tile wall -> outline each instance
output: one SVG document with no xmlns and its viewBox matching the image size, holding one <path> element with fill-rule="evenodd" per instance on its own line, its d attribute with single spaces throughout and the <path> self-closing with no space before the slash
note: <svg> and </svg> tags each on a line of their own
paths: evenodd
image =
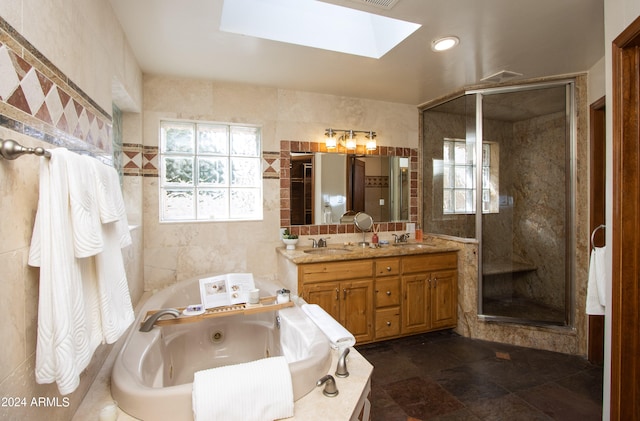
<svg viewBox="0 0 640 421">
<path fill-rule="evenodd" d="M 69 28 L 65 14 L 72 8 L 61 5 L 60 10 L 52 11 L 45 6 L 35 12 L 21 1 L 9 0 L 0 4 L 0 139 L 13 139 L 24 146 L 49 148 L 64 147 L 77 152 L 91 155 L 110 165 L 116 164 L 113 158 L 111 102 L 102 100 L 107 106 L 98 103 L 57 66 L 59 56 L 46 57 L 39 48 L 56 47 L 48 51 L 58 50 L 60 39 Z M 39 270 L 27 265 L 30 240 L 38 201 L 39 157 L 24 156 L 13 161 L 0 160 L 0 263 L 3 292 L 0 296 L 0 305 L 5 314 L 0 323 L 0 335 L 7 346 L 0 348 L 0 396 L 18 398 L 13 404 L 0 406 L 0 419 L 42 420 L 68 420 L 78 407 L 112 346 L 102 345 L 97 349 L 89 366 L 82 374 L 80 385 L 76 391 L 64 397 L 59 395 L 56 384 L 36 384 L 34 374 L 38 306 Z M 135 303 L 142 295 L 142 229 L 134 229 L 132 233 L 133 245 L 123 250 L 132 298 Z M 42 38 L 30 31 L 31 39 L 46 39 L 51 45 L 34 46 L 17 28 L 22 29 L 25 20 L 37 24 L 40 17 L 53 25 L 59 24 L 57 32 Z M 103 2 L 96 2 L 78 11 L 82 14 L 98 9 L 102 18 L 110 22 L 112 17 L 104 13 Z M 112 80 L 111 76 L 100 79 L 96 76 L 106 69 L 92 69 L 92 88 L 105 79 L 110 90 Z M 76 72 L 92 63 L 82 59 L 71 67 Z M 87 23 L 87 27 L 79 26 L 74 30 L 94 32 L 96 27 Z M 29 11 L 28 18 L 21 16 Z"/>
</svg>

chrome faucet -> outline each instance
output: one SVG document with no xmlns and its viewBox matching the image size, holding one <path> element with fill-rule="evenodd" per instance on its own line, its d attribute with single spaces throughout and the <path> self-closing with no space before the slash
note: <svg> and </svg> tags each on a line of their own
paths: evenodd
<svg viewBox="0 0 640 421">
<path fill-rule="evenodd" d="M 336 386 L 334 376 L 328 374 L 323 377 L 317 381 L 316 385 L 319 386 L 325 385 L 323 392 L 324 396 L 333 397 L 337 396 L 339 392 Z"/>
<path fill-rule="evenodd" d="M 342 378 L 350 376 L 349 375 L 349 371 L 348 373 L 346 362 L 346 358 L 350 351 L 350 349 L 346 348 L 339 358 L 336 369 L 335 375 Z"/>
<path fill-rule="evenodd" d="M 331 237 L 326 237 L 328 238 L 320 238 L 317 240 L 313 238 L 309 238 L 309 240 L 313 242 L 312 245 L 313 248 L 326 247 L 327 247 L 327 241 L 325 241 Z"/>
<path fill-rule="evenodd" d="M 143 324 L 138 331 L 144 332 L 150 332 L 159 318 L 165 315 L 171 315 L 175 318 L 180 317 L 180 312 L 176 309 L 172 308 L 163 309 L 158 311 L 150 316 Z"/>
<path fill-rule="evenodd" d="M 392 234 L 394 237 L 394 242 L 397 243 L 403 243 L 407 242 L 410 236 L 409 232 L 401 235 Z"/>
</svg>

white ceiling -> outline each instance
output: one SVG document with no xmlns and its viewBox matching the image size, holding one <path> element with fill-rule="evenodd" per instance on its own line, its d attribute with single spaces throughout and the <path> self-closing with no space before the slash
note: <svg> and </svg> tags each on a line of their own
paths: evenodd
<svg viewBox="0 0 640 421">
<path fill-rule="evenodd" d="M 373 99 L 417 105 L 477 83 L 483 78 L 503 70 L 523 73 L 522 78 L 532 78 L 586 71 L 604 56 L 604 27 L 603 0 L 399 0 L 391 10 L 368 5 L 356 0 L 326 0 L 327 2 L 422 24 L 415 33 L 380 59 L 373 59 L 227 33 L 218 30 L 223 0 L 110 0 L 144 73 L 255 84 L 282 88 Z M 432 39 L 447 35 L 457 35 L 461 42 L 454 50 L 437 53 L 429 49 Z"/>
</svg>

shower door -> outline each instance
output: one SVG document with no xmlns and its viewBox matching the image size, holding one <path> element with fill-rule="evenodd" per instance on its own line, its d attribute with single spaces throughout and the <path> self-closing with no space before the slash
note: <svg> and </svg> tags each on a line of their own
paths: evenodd
<svg viewBox="0 0 640 421">
<path fill-rule="evenodd" d="M 545 85 L 480 91 L 475 92 L 479 118 L 476 122 L 476 132 L 482 133 L 482 146 L 476 145 L 476 167 L 477 186 L 476 207 L 483 210 L 475 215 L 479 219 L 477 235 L 480 243 L 479 296 L 479 313 L 487 318 L 524 323 L 563 325 L 571 324 L 570 315 L 572 275 L 571 264 L 572 260 L 573 169 L 573 82 L 564 82 Z"/>
</svg>

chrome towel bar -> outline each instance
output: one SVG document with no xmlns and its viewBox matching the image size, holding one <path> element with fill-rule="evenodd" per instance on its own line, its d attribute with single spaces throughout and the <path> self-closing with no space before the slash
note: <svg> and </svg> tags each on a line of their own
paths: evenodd
<svg viewBox="0 0 640 421">
<path fill-rule="evenodd" d="M 31 148 L 24 147 L 15 141 L 10 139 L 4 140 L 0 139 L 0 156 L 5 159 L 9 160 L 13 160 L 23 155 L 27 154 L 31 154 L 39 156 L 43 156 L 48 158 L 52 156 L 49 151 L 41 147 Z"/>
</svg>

